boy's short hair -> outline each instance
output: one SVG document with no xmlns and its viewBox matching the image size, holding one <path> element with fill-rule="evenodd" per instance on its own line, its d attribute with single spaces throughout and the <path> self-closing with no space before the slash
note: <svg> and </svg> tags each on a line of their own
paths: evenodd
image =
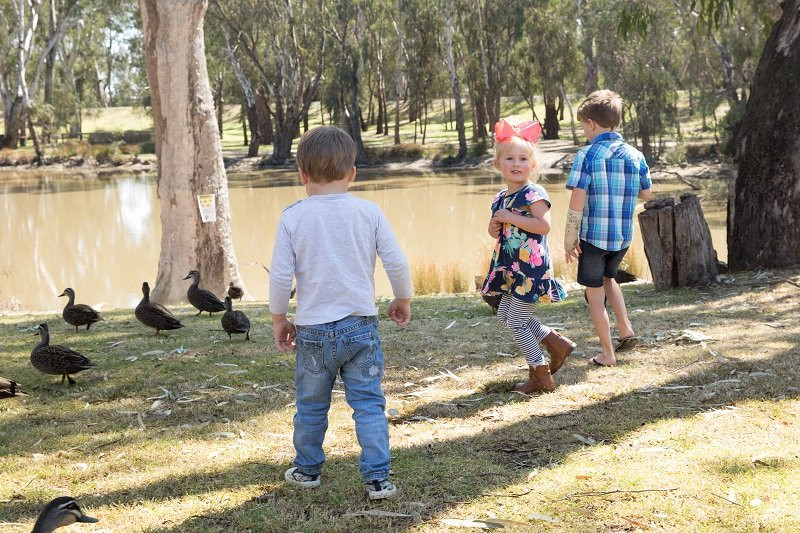
<svg viewBox="0 0 800 533">
<path fill-rule="evenodd" d="M 577 110 L 577 118 L 582 121 L 592 120 L 600 126 L 606 128 L 615 128 L 620 124 L 622 112 L 622 100 L 619 94 L 613 91 L 607 90 L 599 90 L 593 92 L 587 96 L 579 106 Z"/>
<path fill-rule="evenodd" d="M 355 144 L 349 134 L 339 128 L 330 126 L 320 126 L 307 131 L 299 141 L 296 153 L 297 166 L 308 176 L 311 181 L 318 183 L 326 183 L 339 180 L 346 177 L 355 164 L 356 150 Z"/>
</svg>

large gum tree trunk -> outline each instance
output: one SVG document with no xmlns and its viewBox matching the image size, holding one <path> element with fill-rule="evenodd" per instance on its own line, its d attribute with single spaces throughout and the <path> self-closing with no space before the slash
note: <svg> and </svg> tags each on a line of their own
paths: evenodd
<svg viewBox="0 0 800 533">
<path fill-rule="evenodd" d="M 185 301 L 189 282 L 182 279 L 192 268 L 201 271 L 202 286 L 222 297 L 229 280 L 242 287 L 232 241 L 228 191 L 211 91 L 208 79 L 204 47 L 203 21 L 208 0 L 139 0 L 143 26 L 146 67 L 151 94 L 158 165 L 158 195 L 160 200 L 162 232 L 158 272 L 151 298 L 164 304 Z M 196 196 L 200 194 L 216 194 L 216 223 L 202 223 Z"/>
<path fill-rule="evenodd" d="M 773 29 L 766 43 L 758 65 L 740 131 L 734 176 L 729 186 L 728 225 L 728 262 L 732 269 L 746 269 L 780 267 L 800 263 L 800 89 L 800 0 L 786 0 L 782 16 Z"/>
</svg>

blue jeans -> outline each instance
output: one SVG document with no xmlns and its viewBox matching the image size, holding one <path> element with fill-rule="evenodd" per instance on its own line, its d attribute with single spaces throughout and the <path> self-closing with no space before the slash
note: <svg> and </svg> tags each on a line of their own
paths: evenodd
<svg viewBox="0 0 800 533">
<path fill-rule="evenodd" d="M 344 384 L 346 401 L 353 410 L 357 438 L 362 450 L 359 460 L 359 468 L 362 478 L 367 481 L 389 478 L 390 458 L 388 422 L 385 416 L 385 400 L 381 387 L 384 363 L 378 332 L 377 317 L 361 317 L 351 316 L 334 322 L 309 326 L 296 326 L 296 408 L 293 441 L 296 452 L 294 464 L 301 472 L 312 475 L 320 473 L 325 457 L 322 446 L 327 428 L 332 389 L 338 374 Z"/>
</svg>

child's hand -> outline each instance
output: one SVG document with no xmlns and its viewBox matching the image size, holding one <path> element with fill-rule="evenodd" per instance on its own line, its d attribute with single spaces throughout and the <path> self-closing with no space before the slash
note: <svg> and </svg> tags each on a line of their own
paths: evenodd
<svg viewBox="0 0 800 533">
<path fill-rule="evenodd" d="M 387 313 L 390 319 L 394 321 L 396 325 L 401 326 L 408 324 L 410 320 L 410 299 L 399 299 L 395 298 L 388 306 Z"/>
<path fill-rule="evenodd" d="M 494 219 L 501 223 L 513 223 L 514 219 L 516 215 L 507 209 L 500 209 L 493 214 L 493 219 Z"/>
<path fill-rule="evenodd" d="M 495 239 L 499 238 L 500 233 L 502 229 L 502 223 L 494 218 L 491 218 L 490 221 L 488 231 L 490 235 Z"/>
<path fill-rule="evenodd" d="M 296 331 L 294 324 L 287 319 L 285 315 L 272 315 L 275 344 L 280 351 L 293 351 L 296 347 L 295 341 Z"/>
<path fill-rule="evenodd" d="M 577 261 L 581 252 L 580 245 L 578 244 L 571 250 L 565 252 L 565 259 L 566 263 L 570 263 L 573 259 Z"/>
</svg>

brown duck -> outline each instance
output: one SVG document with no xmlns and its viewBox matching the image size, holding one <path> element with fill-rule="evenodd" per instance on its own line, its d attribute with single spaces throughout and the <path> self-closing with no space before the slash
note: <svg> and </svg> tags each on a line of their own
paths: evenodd
<svg viewBox="0 0 800 533">
<path fill-rule="evenodd" d="M 19 384 L 17 382 L 0 377 L 0 399 L 4 399 L 22 396 L 27 396 L 27 394 L 19 388 Z"/>
<path fill-rule="evenodd" d="M 222 326 L 231 340 L 231 334 L 235 333 L 239 334 L 243 333 L 246 334 L 245 340 L 249 340 L 250 321 L 244 312 L 238 310 L 234 311 L 232 308 L 232 300 L 230 296 L 225 298 L 225 304 L 226 310 L 221 319 Z"/>
<path fill-rule="evenodd" d="M 199 310 L 198 315 L 205 311 L 208 312 L 210 317 L 213 312 L 225 311 L 225 304 L 212 292 L 204 289 L 199 289 L 200 273 L 196 270 L 192 270 L 183 280 L 193 278 L 193 282 L 190 286 L 187 292 L 187 297 L 190 303 Z"/>
<path fill-rule="evenodd" d="M 69 348 L 58 345 L 49 345 L 49 331 L 46 323 L 42 323 L 37 328 L 36 334 L 41 335 L 41 342 L 31 351 L 30 359 L 32 366 L 41 372 L 46 374 L 62 376 L 61 385 L 66 378 L 70 384 L 76 383 L 69 375 L 97 366 L 83 355 Z"/>
<path fill-rule="evenodd" d="M 79 326 L 86 325 L 87 332 L 91 325 L 96 322 L 104 320 L 97 311 L 85 304 L 74 304 L 75 296 L 75 291 L 71 288 L 66 288 L 58 297 L 67 296 L 69 300 L 62 313 L 64 320 L 75 327 L 76 334 Z"/>
<path fill-rule="evenodd" d="M 232 299 L 236 299 L 241 300 L 244 293 L 242 288 L 235 286 L 233 281 L 231 281 L 227 292 L 228 296 Z"/>
<path fill-rule="evenodd" d="M 184 327 L 182 323 L 168 310 L 160 304 L 155 302 L 151 302 L 149 297 L 150 291 L 148 282 L 143 282 L 142 286 L 143 298 L 135 309 L 135 315 L 138 320 L 145 325 L 154 328 L 157 336 L 161 330 L 174 330 Z"/>
</svg>

